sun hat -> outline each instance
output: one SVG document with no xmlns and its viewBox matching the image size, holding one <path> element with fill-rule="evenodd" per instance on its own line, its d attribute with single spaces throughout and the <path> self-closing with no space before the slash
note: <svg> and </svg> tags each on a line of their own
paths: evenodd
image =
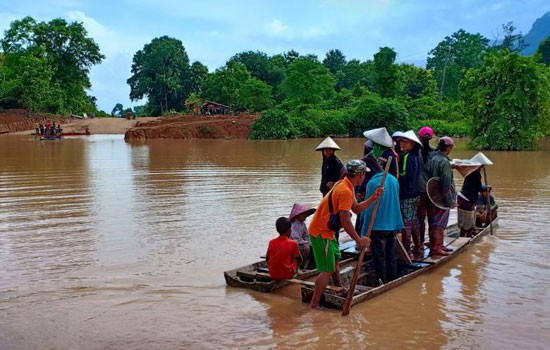
<svg viewBox="0 0 550 350">
<path fill-rule="evenodd" d="M 300 215 L 304 213 L 306 213 L 306 217 L 311 215 L 317 210 L 314 208 L 312 208 L 308 205 L 296 203 L 295 202 L 290 212 L 289 219 L 292 221 L 295 217 Z"/>
<path fill-rule="evenodd" d="M 439 141 L 440 143 L 442 142 L 447 146 L 454 146 L 454 141 L 451 137 L 447 136 L 442 136 Z"/>
<path fill-rule="evenodd" d="M 413 130 L 409 130 L 405 132 L 398 132 L 399 134 L 398 138 L 406 139 L 417 143 L 418 144 L 422 147 L 422 144 L 416 135 Z M 394 136 L 393 136 L 394 138 L 396 137 Z M 395 132 L 394 135 L 396 134 Z"/>
<path fill-rule="evenodd" d="M 430 139 L 432 139 L 434 135 L 433 129 L 431 127 L 427 126 L 424 126 L 420 128 L 418 134 L 420 138 L 424 138 L 427 137 Z"/>
<path fill-rule="evenodd" d="M 376 143 L 386 147 L 392 147 L 393 145 L 392 139 L 385 127 L 374 129 L 373 129 L 365 131 L 363 135 L 370 140 L 371 140 Z"/>
<path fill-rule="evenodd" d="M 361 160 L 351 160 L 346 163 L 346 168 L 347 174 L 354 175 L 364 173 L 367 171 L 371 172 L 370 171 L 365 162 Z"/>
<path fill-rule="evenodd" d="M 327 137 L 316 147 L 316 151 L 318 151 L 326 148 L 330 149 L 341 150 L 341 148 L 333 141 L 331 137 Z"/>
<path fill-rule="evenodd" d="M 479 152 L 469 160 L 472 162 L 478 163 L 482 165 L 492 165 L 494 164 L 486 155 L 481 152 Z"/>
</svg>

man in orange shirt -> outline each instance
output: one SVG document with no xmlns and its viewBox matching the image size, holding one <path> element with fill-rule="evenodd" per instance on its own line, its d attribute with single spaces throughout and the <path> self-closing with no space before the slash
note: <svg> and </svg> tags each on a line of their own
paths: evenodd
<svg viewBox="0 0 550 350">
<path fill-rule="evenodd" d="M 347 174 L 345 178 L 336 184 L 333 188 L 323 199 L 319 205 L 309 227 L 310 238 L 311 244 L 318 270 L 320 273 L 315 282 L 314 293 L 310 304 L 311 308 L 318 308 L 321 296 L 333 274 L 335 285 L 341 286 L 338 261 L 340 254 L 338 242 L 335 238 L 335 232 L 328 226 L 332 207 L 332 213 L 337 213 L 342 227 L 352 239 L 356 241 L 358 246 L 365 247 L 369 245 L 370 239 L 366 237 L 360 237 L 351 221 L 350 210 L 357 214 L 360 213 L 373 203 L 375 199 L 383 195 L 383 189 L 377 189 L 373 195 L 363 202 L 357 203 L 354 188 L 360 185 L 365 177 L 365 172 L 371 171 L 362 160 L 351 160 L 346 165 Z"/>
<path fill-rule="evenodd" d="M 289 219 L 285 217 L 280 217 L 276 222 L 276 228 L 280 236 L 270 241 L 266 255 L 270 277 L 274 279 L 289 279 L 294 277 L 298 269 L 298 258 L 300 258 L 300 253 L 297 242 L 290 238 L 291 230 L 291 223 Z"/>
</svg>

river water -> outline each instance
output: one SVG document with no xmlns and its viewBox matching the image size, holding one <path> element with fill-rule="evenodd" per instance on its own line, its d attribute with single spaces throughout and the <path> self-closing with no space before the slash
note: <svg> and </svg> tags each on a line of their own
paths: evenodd
<svg viewBox="0 0 550 350">
<path fill-rule="evenodd" d="M 318 205 L 321 155 L 313 150 L 320 139 L 280 141 L 213 140 L 161 141 L 127 144 L 121 135 L 104 135 L 40 142 L 27 135 L 0 136 L 0 349 L 146 349 L 289 348 L 332 349 L 336 347 L 389 349 L 412 348 L 545 349 L 550 342 L 550 269 L 548 257 L 550 234 L 550 152 L 485 152 L 496 164 L 488 168 L 488 178 L 500 207 L 500 221 L 493 233 L 445 265 L 379 297 L 352 308 L 350 316 L 344 318 L 336 311 L 313 311 L 300 302 L 299 288 L 293 285 L 270 295 L 226 287 L 222 272 L 258 260 L 275 234 L 274 223 L 279 216 L 288 215 L 294 201 Z M 337 153 L 342 160 L 361 157 L 363 139 L 336 139 L 344 151 Z M 469 158 L 475 153 L 459 145 L 450 158 Z M 463 180 L 456 172 L 457 185 Z"/>
</svg>

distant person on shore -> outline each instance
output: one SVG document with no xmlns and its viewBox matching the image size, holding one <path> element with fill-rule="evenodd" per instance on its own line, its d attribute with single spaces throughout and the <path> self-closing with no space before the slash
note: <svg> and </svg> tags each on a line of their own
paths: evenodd
<svg viewBox="0 0 550 350">
<path fill-rule="evenodd" d="M 428 217 L 430 228 L 429 234 L 430 238 L 430 256 L 442 256 L 449 255 L 453 250 L 444 246 L 444 231 L 448 223 L 450 209 L 456 207 L 456 197 L 457 197 L 451 163 L 448 157 L 454 147 L 454 140 L 448 136 L 440 137 L 437 150 L 427 165 L 428 173 L 428 178 L 439 177 L 439 191 L 443 199 L 444 208 L 437 207 L 430 200 L 430 209 L 428 213 Z"/>
<path fill-rule="evenodd" d="M 350 210 L 357 214 L 359 214 L 373 203 L 375 199 L 383 195 L 384 189 L 379 189 L 364 201 L 358 203 L 355 197 L 354 189 L 362 183 L 368 166 L 360 160 L 351 160 L 346 165 L 346 177 L 332 188 L 331 195 L 326 195 L 321 201 L 315 213 L 309 226 L 310 240 L 317 268 L 320 273 L 316 279 L 314 291 L 310 305 L 313 308 L 318 308 L 322 294 L 332 275 L 334 286 L 342 287 L 340 277 L 338 261 L 341 257 L 339 242 L 335 239 L 336 233 L 342 227 L 352 239 L 356 241 L 357 246 L 364 247 L 369 245 L 370 240 L 365 237 L 360 237 L 355 230 L 350 217 Z M 329 228 L 329 221 L 331 217 L 331 212 L 329 208 L 329 199 L 332 199 L 334 217 L 339 220 L 339 224 Z"/>
<path fill-rule="evenodd" d="M 491 190 L 491 186 L 482 185 L 481 190 L 477 199 L 476 204 L 476 227 L 483 227 L 490 222 L 488 219 L 488 215 L 489 213 L 487 203 L 487 197 L 489 197 L 491 208 L 491 222 L 498 216 L 497 213 L 498 206 L 493 195 L 490 194 Z"/>
<path fill-rule="evenodd" d="M 270 241 L 266 255 L 266 259 L 270 277 L 274 279 L 289 279 L 294 277 L 298 270 L 300 255 L 299 247 L 297 242 L 290 238 L 291 232 L 291 223 L 289 219 L 285 217 L 279 217 L 276 222 L 276 229 L 280 236 Z"/>
<path fill-rule="evenodd" d="M 418 155 L 420 172 L 418 185 L 420 196 L 417 211 L 417 215 L 419 223 L 420 237 L 420 244 L 424 244 L 426 228 L 426 221 L 428 213 L 430 200 L 429 199 L 426 190 L 426 184 L 429 179 L 428 176 L 427 164 L 436 151 L 430 144 L 430 140 L 432 140 L 434 135 L 432 128 L 428 126 L 425 126 L 420 128 L 418 134 L 422 147 L 419 151 Z"/>
<path fill-rule="evenodd" d="M 335 154 L 335 151 L 342 149 L 329 137 L 328 137 L 316 147 L 316 151 L 321 151 L 323 160 L 322 167 L 322 177 L 320 186 L 320 190 L 324 198 L 328 192 L 329 192 L 336 182 L 340 180 L 345 174 L 345 169 L 342 163 Z"/>
<path fill-rule="evenodd" d="M 311 256 L 312 254 L 308 231 L 305 222 L 306 218 L 314 213 L 315 209 L 306 205 L 295 203 L 292 208 L 289 218 L 291 222 L 291 233 L 290 237 L 298 243 L 299 248 L 302 258 L 301 269 L 307 269 L 311 264 Z"/>
</svg>

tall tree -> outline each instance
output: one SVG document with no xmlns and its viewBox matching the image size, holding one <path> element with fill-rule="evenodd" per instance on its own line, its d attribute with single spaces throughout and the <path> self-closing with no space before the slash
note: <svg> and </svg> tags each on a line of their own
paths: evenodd
<svg viewBox="0 0 550 350">
<path fill-rule="evenodd" d="M 258 51 L 254 52 L 250 51 L 239 53 L 231 57 L 229 61 L 235 61 L 244 65 L 250 73 L 252 77 L 256 78 L 276 88 L 280 84 L 284 77 L 285 69 L 283 62 L 280 60 L 275 60 L 269 57 L 265 53 Z"/>
<path fill-rule="evenodd" d="M 535 142 L 550 132 L 550 125 L 550 74 L 544 65 L 536 63 L 533 58 L 520 56 L 517 52 L 511 52 L 506 49 L 488 54 L 481 68 L 468 71 L 461 85 L 463 92 L 464 105 L 468 113 L 474 117 L 473 132 L 471 136 L 473 146 L 486 149 L 507 150 L 521 150 L 532 149 L 536 147 Z"/>
<path fill-rule="evenodd" d="M 512 52 L 520 52 L 528 46 L 525 42 L 524 38 L 521 32 L 516 34 L 516 28 L 513 24 L 513 22 L 509 22 L 501 26 L 502 27 L 504 34 L 503 40 L 499 44 L 498 37 L 495 40 L 493 47 L 498 50 L 502 50 L 506 49 Z"/>
<path fill-rule="evenodd" d="M 154 39 L 135 54 L 133 60 L 131 71 L 132 75 L 127 81 L 131 88 L 130 95 L 131 100 L 137 100 L 147 97 L 152 108 L 155 114 L 161 114 L 173 109 L 177 111 L 183 110 L 185 98 L 189 95 L 191 88 L 191 71 L 189 65 L 189 59 L 185 49 L 181 41 L 167 36 L 164 36 Z"/>
<path fill-rule="evenodd" d="M 379 52 L 374 55 L 374 65 L 376 69 L 376 91 L 383 97 L 392 97 L 396 96 L 398 92 L 399 74 L 395 61 L 397 55 L 395 51 L 388 47 L 382 47 Z"/>
<path fill-rule="evenodd" d="M 287 75 L 281 86 L 282 91 L 286 94 L 289 102 L 294 106 L 302 104 L 307 105 L 314 105 L 331 98 L 334 94 L 335 79 L 326 67 L 319 62 L 308 57 L 301 57 L 294 60 L 287 68 Z"/>
<path fill-rule="evenodd" d="M 256 78 L 249 78 L 238 90 L 236 101 L 236 106 L 245 110 L 250 113 L 258 112 L 273 107 L 272 91 L 272 87 L 266 83 Z"/>
<path fill-rule="evenodd" d="M 250 73 L 243 64 L 233 61 L 229 61 L 224 67 L 217 70 L 206 78 L 203 84 L 201 97 L 215 101 L 227 105 L 232 109 L 234 108 L 239 89 L 251 78 Z"/>
<path fill-rule="evenodd" d="M 433 76 L 431 71 L 408 64 L 402 64 L 397 67 L 399 67 L 403 90 L 403 94 L 413 99 L 417 99 L 424 96 L 434 96 L 437 92 L 437 83 Z"/>
<path fill-rule="evenodd" d="M 336 74 L 337 81 L 336 86 L 337 92 L 344 88 L 349 89 L 355 88 L 356 86 L 365 87 L 370 90 L 374 90 L 375 88 L 376 73 L 373 61 L 361 62 L 358 60 L 354 59 L 346 63 Z"/>
<path fill-rule="evenodd" d="M 49 22 L 37 22 L 31 16 L 12 22 L 1 41 L 2 48 L 7 59 L 7 72 L 12 85 L 11 91 L 20 91 L 22 95 L 33 96 L 31 105 L 24 99 L 18 102 L 25 107 L 45 109 L 45 111 L 62 113 L 67 112 L 93 112 L 94 107 L 86 92 L 91 86 L 88 74 L 92 66 L 98 64 L 105 58 L 100 52 L 99 47 L 92 38 L 87 37 L 87 32 L 82 23 L 75 22 L 69 23 L 62 19 L 55 19 Z M 39 94 L 29 91 L 38 87 L 22 85 L 24 80 L 18 79 L 18 74 L 9 75 L 19 70 L 21 65 L 29 64 L 30 61 L 42 68 L 33 67 L 32 72 L 26 71 L 26 84 L 31 80 L 40 85 L 46 90 L 50 89 L 56 93 Z"/>
<path fill-rule="evenodd" d="M 323 65 L 328 68 L 331 73 L 335 74 L 340 70 L 347 64 L 346 59 L 344 55 L 340 50 L 336 49 L 337 50 L 330 50 L 326 55 L 324 60 L 323 61 Z"/>
<path fill-rule="evenodd" d="M 541 42 L 535 54 L 535 56 L 538 62 L 544 63 L 547 67 L 550 66 L 550 36 L 545 39 L 545 40 Z"/>
<path fill-rule="evenodd" d="M 440 98 L 440 103 L 444 98 L 455 102 L 459 97 L 459 84 L 467 69 L 481 67 L 483 61 L 483 57 L 487 50 L 489 41 L 488 39 L 479 34 L 471 34 L 461 29 L 449 36 L 448 36 L 433 49 L 429 53 L 430 56 L 427 60 L 427 69 L 432 70 L 438 83 Z"/>
</svg>

